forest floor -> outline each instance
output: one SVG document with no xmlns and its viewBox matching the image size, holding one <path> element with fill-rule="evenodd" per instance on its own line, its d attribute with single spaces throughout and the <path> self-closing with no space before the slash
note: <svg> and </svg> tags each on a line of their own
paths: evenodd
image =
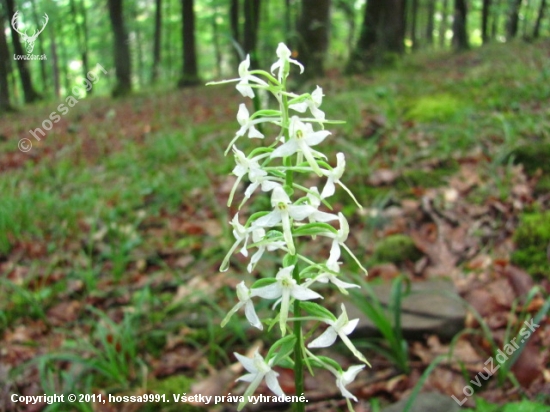
<svg viewBox="0 0 550 412">
<path fill-rule="evenodd" d="M 233 352 L 247 353 L 257 338 L 241 316 L 220 329 L 219 322 L 235 301 L 234 290 L 246 271 L 246 259 L 233 258 L 231 271 L 221 274 L 217 268 L 233 241 L 228 222 L 236 210 L 224 207 L 234 180 L 230 175 L 233 162 L 222 154 L 237 128 L 235 117 L 241 98 L 231 85 L 142 94 L 116 101 L 97 96 L 81 101 L 25 154 L 15 146 L 55 110 L 56 102 L 46 102 L 0 119 L 0 411 L 42 411 L 45 404 L 23 405 L 10 402 L 10 394 L 76 393 L 129 395 L 201 393 L 210 395 L 241 394 L 244 386 L 233 381 L 242 373 L 235 369 Z M 422 388 L 463 399 L 463 387 L 484 367 L 484 361 L 516 335 L 524 322 L 548 310 L 550 278 L 547 248 L 550 244 L 550 84 L 550 41 L 489 46 L 460 54 L 419 54 L 407 57 L 394 68 L 362 76 L 344 77 L 334 71 L 318 82 L 325 94 L 323 109 L 331 119 L 346 120 L 346 124 L 333 128 L 327 153 L 346 152 L 346 182 L 364 207 L 361 211 L 341 192 L 335 204 L 351 221 L 350 245 L 369 270 L 368 282 L 376 283 L 403 274 L 415 282 L 444 276 L 452 279 L 460 295 L 471 305 L 464 335 L 449 343 L 433 335 L 408 343 L 407 373 L 373 351 L 365 352 L 374 367 L 359 376 L 351 388 L 359 399 L 355 411 L 371 411 L 407 396 L 436 356 L 454 353 L 431 371 Z M 496 410 L 493 404 L 529 401 L 550 404 L 550 323 L 539 315 L 540 327 L 533 333 L 513 367 L 505 366 L 464 404 L 481 412 Z M 49 410 L 112 411 L 205 410 L 199 405 L 83 403 L 71 406 L 51 406 Z M 311 385 L 309 411 L 345 409 L 331 378 Z M 281 372 L 281 383 L 288 394 L 293 392 L 293 377 Z M 259 199 L 248 206 L 249 212 L 264 206 L 268 199 Z M 357 268 L 346 261 L 347 275 L 352 279 Z M 234 410 L 235 405 L 226 402 L 216 410 Z M 269 263 L 259 267 L 259 273 L 274 269 Z M 275 334 L 265 334 L 266 341 L 275 340 Z"/>
</svg>

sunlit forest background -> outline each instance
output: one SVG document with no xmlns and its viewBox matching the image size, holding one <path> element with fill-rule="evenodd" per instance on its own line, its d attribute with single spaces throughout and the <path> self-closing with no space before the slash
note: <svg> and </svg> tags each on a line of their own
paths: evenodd
<svg viewBox="0 0 550 412">
<path fill-rule="evenodd" d="M 282 40 L 289 45 L 305 64 L 313 63 L 309 76 L 323 75 L 326 70 L 361 72 L 401 54 L 424 50 L 466 49 L 489 43 L 504 43 L 516 39 L 531 41 L 548 35 L 550 30 L 546 0 L 412 0 L 372 1 L 367 4 L 365 0 L 275 1 L 183 1 L 169 0 L 124 2 L 120 1 L 96 2 L 82 0 L 58 1 L 25 1 L 5 0 L 1 10 L 3 15 L 0 54 L 5 66 L 0 74 L 3 93 L 0 103 L 5 106 L 10 99 L 13 105 L 68 94 L 74 85 L 82 82 L 90 69 L 94 70 L 97 63 L 118 73 L 93 86 L 101 94 L 120 86 L 120 92 L 142 90 L 155 85 L 166 87 L 181 86 L 234 74 L 235 64 L 251 53 L 257 66 L 270 60 L 273 48 Z M 38 31 L 47 22 L 49 30 L 37 37 L 33 53 L 48 56 L 35 64 L 24 64 L 11 58 L 12 54 L 23 54 L 20 36 L 12 26 L 15 11 L 19 12 L 17 23 L 20 33 Z"/>
<path fill-rule="evenodd" d="M 360 320 L 350 339 L 371 363 L 347 388 L 359 399 L 353 404 L 357 412 L 550 412 L 550 140 L 550 9 L 544 0 L 0 0 L 0 412 L 25 411 L 235 411 L 238 403 L 226 400 L 216 405 L 181 400 L 182 394 L 242 395 L 248 385 L 235 380 L 245 372 L 234 354 L 264 353 L 280 337 L 275 329 L 258 333 L 240 310 L 223 329 L 220 322 L 237 301 L 235 286 L 275 275 L 278 265 L 276 253 L 247 272 L 248 257 L 233 255 L 229 272 L 220 273 L 219 267 L 235 239 L 230 222 L 245 194 L 246 178 L 238 184 L 233 207 L 225 207 L 236 179 L 232 157 L 223 154 L 239 127 L 236 116 L 243 101 L 251 112 L 260 102 L 242 98 L 232 83 L 206 86 L 209 81 L 239 78 L 238 65 L 249 55 L 252 69 L 270 70 L 278 44 L 283 41 L 306 71 L 292 70 L 289 85 L 297 93 L 309 93 L 321 86 L 326 117 L 343 122 L 326 126 L 332 132 L 323 145 L 331 163 L 339 151 L 346 155 L 345 183 L 363 206 L 362 210 L 338 187 L 332 205 L 350 221 L 349 247 L 370 272 L 366 278 L 354 260 L 342 254 L 341 279 L 362 285 L 344 298 L 351 318 Z M 348 409 L 331 373 L 321 371 L 306 378 L 307 411 L 343 411 Z M 47 394 L 82 395 L 81 402 L 24 404 L 19 398 Z M 239 211 L 241 218 L 271 207 L 268 194 L 250 199 Z M 340 341 L 329 349 L 344 370 L 355 362 Z M 287 395 L 295 392 L 292 369 L 278 368 L 279 382 Z M 332 243 L 319 235 L 307 251 L 326 259 Z M 327 286 L 323 303 L 337 314 L 343 298 Z M 291 410 L 285 402 L 247 405 L 245 411 Z M 151 395 L 151 403 L 123 402 L 117 397 Z M 269 316 L 271 303 L 259 303 L 258 315 Z M 241 137 L 239 149 L 249 150 L 255 143 Z M 272 394 L 263 382 L 255 393 Z M 490 358 L 500 367 L 487 372 Z M 321 184 L 312 175 L 307 184 Z"/>
</svg>

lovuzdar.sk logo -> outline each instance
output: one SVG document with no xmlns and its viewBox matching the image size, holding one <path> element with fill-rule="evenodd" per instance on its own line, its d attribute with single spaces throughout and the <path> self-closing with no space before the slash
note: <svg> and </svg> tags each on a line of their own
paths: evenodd
<svg viewBox="0 0 550 412">
<path fill-rule="evenodd" d="M 33 35 L 26 34 L 28 30 L 23 31 L 19 28 L 20 24 L 19 17 L 19 11 L 17 11 L 13 16 L 11 23 L 14 30 L 18 33 L 25 44 L 25 46 L 27 53 L 26 55 L 18 55 L 14 54 L 14 60 L 45 60 L 47 59 L 45 55 L 36 55 L 32 54 L 37 38 L 42 32 L 45 28 L 49 20 L 48 14 L 44 14 L 44 22 L 42 28 L 38 29 L 34 29 Z"/>
</svg>

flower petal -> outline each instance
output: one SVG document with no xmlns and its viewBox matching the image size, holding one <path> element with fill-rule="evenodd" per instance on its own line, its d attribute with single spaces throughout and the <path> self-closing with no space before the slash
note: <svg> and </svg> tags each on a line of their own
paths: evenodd
<svg viewBox="0 0 550 412">
<path fill-rule="evenodd" d="M 274 372 L 275 371 L 271 371 L 266 374 L 265 379 L 267 385 L 270 390 L 278 396 L 285 396 L 285 394 L 281 388 L 277 379 L 278 373 Z"/>
<path fill-rule="evenodd" d="M 338 335 L 337 334 L 333 327 L 330 326 L 317 338 L 307 345 L 310 348 L 322 348 L 331 346 L 335 342 Z"/>
<path fill-rule="evenodd" d="M 257 296 L 261 297 L 265 299 L 275 299 L 281 297 L 283 290 L 282 285 L 279 282 L 258 288 L 253 288 L 251 291 L 251 296 Z"/>
</svg>

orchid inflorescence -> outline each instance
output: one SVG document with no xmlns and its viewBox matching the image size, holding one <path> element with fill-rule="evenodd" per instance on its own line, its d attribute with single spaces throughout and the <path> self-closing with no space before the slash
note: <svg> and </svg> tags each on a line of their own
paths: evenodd
<svg viewBox="0 0 550 412">
<path fill-rule="evenodd" d="M 349 224 L 342 213 L 334 214 L 327 199 L 334 194 L 336 185 L 341 186 L 360 207 L 352 192 L 340 181 L 345 169 L 345 157 L 343 153 L 336 154 L 336 168 L 328 164 L 326 155 L 315 149 L 332 133 L 324 129 L 325 124 L 340 122 L 326 120 L 324 112 L 320 110 L 324 93 L 319 86 L 312 92 L 299 95 L 287 91 L 286 85 L 292 63 L 303 72 L 304 68 L 299 62 L 291 58 L 291 51 L 281 42 L 276 51 L 278 59 L 271 67 L 270 72 L 250 69 L 250 56 L 238 65 L 239 78 L 210 84 L 237 82 L 237 89 L 244 97 L 255 98 L 257 92 L 273 94 L 278 104 L 278 109 L 262 109 L 250 114 L 245 104 L 240 105 L 237 116 L 240 128 L 224 153 L 233 152 L 236 164 L 232 172 L 237 177 L 227 202 L 230 207 L 238 186 L 246 175 L 249 182 L 238 210 L 258 191 L 270 193 L 272 210 L 253 213 L 243 226 L 237 211 L 231 222 L 235 241 L 222 263 L 220 271 L 228 270 L 231 255 L 238 252 L 247 257 L 250 249 L 256 249 L 246 269 L 251 273 L 265 252 L 283 253 L 282 266 L 273 278 L 261 278 L 248 287 L 244 281 L 237 285 L 238 302 L 229 312 L 222 322 L 223 327 L 237 311 L 244 307 L 245 316 L 252 326 L 262 330 L 264 325 L 272 326 L 278 322 L 282 336 L 270 349 L 265 358 L 257 352 L 250 358 L 234 353 L 249 373 L 238 379 L 250 383 L 238 410 L 246 404 L 248 398 L 265 378 L 268 387 L 278 396 L 285 395 L 277 380 L 278 373 L 273 370 L 274 366 L 294 368 L 296 373 L 303 374 L 303 364 L 311 371 L 312 366 L 326 369 L 335 375 L 337 385 L 352 411 L 350 399 L 358 400 L 345 388 L 366 365 L 352 366 L 345 372 L 336 361 L 324 356 L 316 355 L 309 349 L 329 347 L 339 338 L 362 363 L 369 364 L 348 337 L 356 327 L 359 319 L 349 320 L 343 303 L 338 317 L 313 300 L 324 299 L 321 294 L 313 290 L 312 286 L 332 284 L 342 293 L 348 294 L 347 289 L 360 286 L 341 280 L 340 269 L 341 249 L 345 249 L 362 270 L 366 271 L 355 256 L 345 244 L 349 234 Z M 325 263 L 316 263 L 297 252 L 297 239 L 311 239 L 329 238 L 332 242 L 328 259 Z M 237 148 L 238 138 L 264 139 L 263 124 L 277 125 L 280 131 L 268 147 L 256 147 L 247 155 Z M 316 321 L 329 325 L 323 333 L 305 346 L 302 327 L 304 321 Z M 262 322 L 256 313 L 253 298 L 274 300 L 275 317 Z M 305 187 L 296 183 L 294 177 L 298 175 L 309 176 L 313 173 L 326 180 L 321 191 L 316 187 Z M 328 223 L 338 221 L 338 229 Z M 319 210 L 323 204 L 330 212 Z M 304 194 L 294 201 L 295 193 Z"/>
</svg>

